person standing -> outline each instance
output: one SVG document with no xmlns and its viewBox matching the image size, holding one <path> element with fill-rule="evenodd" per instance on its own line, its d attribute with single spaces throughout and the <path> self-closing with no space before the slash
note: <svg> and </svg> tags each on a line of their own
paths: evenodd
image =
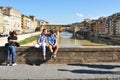
<svg viewBox="0 0 120 80">
<path fill-rule="evenodd" d="M 51 57 L 54 59 L 56 58 L 57 50 L 58 52 L 59 47 L 57 43 L 57 35 L 53 33 L 55 32 L 52 30 L 50 30 L 50 35 L 48 37 L 49 49 L 52 55 Z"/>
<path fill-rule="evenodd" d="M 9 33 L 10 35 L 8 38 L 8 44 L 7 49 L 6 62 L 8 67 L 10 64 L 10 52 L 12 55 L 12 66 L 15 66 L 16 64 L 16 42 L 18 42 L 17 39 L 17 35 L 16 37 L 17 33 L 14 31 Z"/>
<path fill-rule="evenodd" d="M 46 60 L 46 43 L 47 35 L 46 37 L 47 31 L 46 29 L 43 29 L 42 33 L 40 34 L 38 40 L 37 39 L 37 44 L 40 45 L 41 49 L 42 47 L 43 59 Z"/>
</svg>

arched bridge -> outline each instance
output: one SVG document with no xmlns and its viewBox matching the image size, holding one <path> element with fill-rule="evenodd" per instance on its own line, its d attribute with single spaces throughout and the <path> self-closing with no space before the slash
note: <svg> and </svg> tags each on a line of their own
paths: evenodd
<svg viewBox="0 0 120 80">
<path fill-rule="evenodd" d="M 62 31 L 66 29 L 70 29 L 71 27 L 71 25 L 67 25 L 59 24 L 47 24 L 49 25 L 45 25 L 45 28 L 49 30 L 52 29 L 56 31 Z"/>
<path fill-rule="evenodd" d="M 49 25 L 45 25 L 45 28 L 49 30 L 51 30 L 51 29 L 55 31 L 56 31 L 56 32 L 59 36 L 59 32 L 66 30 L 70 29 L 69 30 L 71 29 L 71 25 L 67 25 L 59 24 L 47 24 Z"/>
</svg>

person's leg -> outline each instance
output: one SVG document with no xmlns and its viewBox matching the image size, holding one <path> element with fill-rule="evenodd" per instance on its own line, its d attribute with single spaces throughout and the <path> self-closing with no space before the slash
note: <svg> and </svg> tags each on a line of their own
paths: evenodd
<svg viewBox="0 0 120 80">
<path fill-rule="evenodd" d="M 53 46 L 51 47 L 50 47 L 52 51 L 52 55 L 51 58 L 55 60 L 56 55 L 59 47 L 57 44 L 54 48 Z M 54 50 L 53 51 L 53 49 L 54 49 Z"/>
<path fill-rule="evenodd" d="M 42 51 L 44 60 L 46 59 L 46 44 L 42 44 L 41 47 L 42 47 Z"/>
<path fill-rule="evenodd" d="M 7 65 L 9 65 L 10 61 L 10 47 L 8 45 L 7 49 L 6 60 Z"/>
<path fill-rule="evenodd" d="M 55 49 L 53 54 L 56 55 L 59 48 L 58 44 L 57 46 L 56 44 Z"/>
<path fill-rule="evenodd" d="M 11 47 L 12 57 L 12 64 L 15 64 L 16 62 L 16 50 L 15 46 L 13 46 Z"/>
<path fill-rule="evenodd" d="M 51 54 L 53 54 L 53 48 L 50 44 L 49 46 L 49 49 Z"/>
</svg>

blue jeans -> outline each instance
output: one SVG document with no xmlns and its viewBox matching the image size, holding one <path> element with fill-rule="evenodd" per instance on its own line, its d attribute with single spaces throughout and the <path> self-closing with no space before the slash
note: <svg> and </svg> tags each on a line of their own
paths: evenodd
<svg viewBox="0 0 120 80">
<path fill-rule="evenodd" d="M 12 63 L 13 65 L 16 61 L 16 47 L 14 46 L 8 46 L 7 49 L 6 61 L 8 65 L 10 62 L 10 53 L 12 53 Z"/>
</svg>

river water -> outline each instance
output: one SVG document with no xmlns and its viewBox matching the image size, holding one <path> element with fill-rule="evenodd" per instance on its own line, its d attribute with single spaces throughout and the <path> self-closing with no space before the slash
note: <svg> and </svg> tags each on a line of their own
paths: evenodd
<svg viewBox="0 0 120 80">
<path fill-rule="evenodd" d="M 72 38 L 73 34 L 68 32 L 61 32 L 59 37 L 58 40 L 58 44 L 61 46 L 82 46 L 81 41 L 76 39 L 74 39 Z"/>
<path fill-rule="evenodd" d="M 102 44 L 94 43 L 87 40 L 82 40 L 74 39 L 72 38 L 73 34 L 68 32 L 61 32 L 59 37 L 58 38 L 58 42 L 59 46 L 100 46 L 104 44 Z"/>
</svg>

